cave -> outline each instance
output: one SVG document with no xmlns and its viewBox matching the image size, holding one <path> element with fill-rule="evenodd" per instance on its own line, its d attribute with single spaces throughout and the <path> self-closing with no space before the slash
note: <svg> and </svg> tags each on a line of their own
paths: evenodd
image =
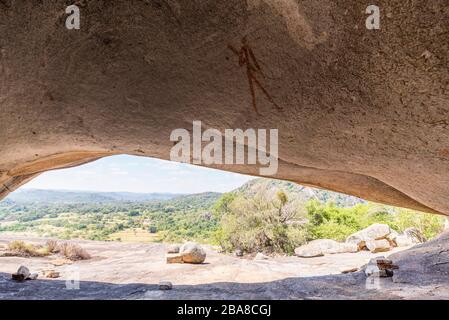
<svg viewBox="0 0 449 320">
<path fill-rule="evenodd" d="M 367 27 L 367 19 L 371 19 L 366 1 L 231 0 L 225 1 L 180 0 L 74 1 L 79 8 L 80 26 L 68 28 L 66 19 L 74 19 L 66 11 L 67 1 L 24 1 L 2 0 L 0 8 L 0 199 L 45 171 L 76 166 L 109 156 L 125 154 L 170 160 L 172 146 L 171 133 L 178 129 L 192 130 L 193 121 L 201 121 L 204 129 L 278 129 L 278 171 L 269 177 L 352 195 L 376 202 L 442 215 L 449 215 L 449 54 L 449 7 L 446 0 L 404 3 L 398 0 L 378 0 L 380 28 Z M 199 163 L 199 165 L 262 177 L 259 164 L 241 164 Z"/>
<path fill-rule="evenodd" d="M 1 36 L 0 93 L 1 101 L 0 126 L 0 197 L 4 196 L 40 173 L 52 169 L 78 165 L 107 155 L 128 154 L 168 159 L 171 146 L 170 133 L 177 128 L 189 128 L 194 120 L 201 120 L 206 128 L 277 128 L 279 132 L 279 169 L 274 177 L 358 196 L 378 202 L 442 214 L 449 214 L 448 195 L 449 156 L 447 123 L 448 111 L 448 8 L 443 0 L 403 7 L 402 1 L 381 1 L 381 29 L 372 31 L 365 27 L 366 7 L 363 1 L 317 2 L 232 0 L 224 2 L 122 1 L 112 4 L 102 1 L 80 1 L 81 26 L 79 30 L 65 28 L 65 2 L 44 1 L 40 3 L 4 1 L 0 3 Z M 261 87 L 255 87 L 253 102 L 247 74 L 230 48 L 241 48 L 243 41 L 256 58 L 264 76 Z M 220 169 L 258 175 L 257 167 L 248 165 L 215 165 Z"/>
</svg>

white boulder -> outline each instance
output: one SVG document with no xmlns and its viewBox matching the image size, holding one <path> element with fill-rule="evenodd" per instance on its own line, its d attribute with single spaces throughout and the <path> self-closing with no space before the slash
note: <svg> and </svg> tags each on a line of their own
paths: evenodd
<svg viewBox="0 0 449 320">
<path fill-rule="evenodd" d="M 389 226 L 385 224 L 374 224 L 370 226 L 351 235 L 346 239 L 346 243 L 353 243 L 357 244 L 360 250 L 366 247 L 366 241 L 378 240 L 386 238 L 391 232 L 391 230 Z"/>
<path fill-rule="evenodd" d="M 295 255 L 306 258 L 322 256 L 326 254 L 330 254 L 352 252 L 357 252 L 358 250 L 357 245 L 349 243 L 340 243 L 334 240 L 328 239 L 317 239 L 295 249 Z"/>
<path fill-rule="evenodd" d="M 378 240 L 369 240 L 365 242 L 365 245 L 369 251 L 373 252 L 371 253 L 383 252 L 391 250 L 391 246 L 389 241 L 386 239 L 382 239 Z"/>
<path fill-rule="evenodd" d="M 200 264 L 204 262 L 206 257 L 206 253 L 204 249 L 198 244 L 194 242 L 187 242 L 180 247 L 179 253 L 182 257 L 183 262 L 185 263 Z"/>
</svg>

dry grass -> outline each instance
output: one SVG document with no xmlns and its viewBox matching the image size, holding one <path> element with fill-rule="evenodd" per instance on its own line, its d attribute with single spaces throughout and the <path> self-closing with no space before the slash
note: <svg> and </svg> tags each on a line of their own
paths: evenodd
<svg viewBox="0 0 449 320">
<path fill-rule="evenodd" d="M 52 239 L 48 240 L 47 239 L 46 246 L 49 252 L 54 253 L 59 253 L 59 246 L 57 241 Z"/>
<path fill-rule="evenodd" d="M 64 243 L 60 243 L 57 247 L 59 251 L 59 253 L 66 257 L 68 259 L 73 261 L 80 260 L 86 260 L 91 258 L 87 251 L 80 246 L 76 244 L 68 242 L 62 242 Z"/>
<path fill-rule="evenodd" d="M 46 247 L 41 247 L 37 246 L 21 241 L 15 240 L 17 241 L 13 241 L 8 244 L 8 254 L 10 255 L 22 257 L 41 257 L 46 256 L 50 253 Z"/>
<path fill-rule="evenodd" d="M 31 257 L 42 257 L 58 253 L 71 261 L 84 260 L 92 258 L 87 251 L 80 246 L 76 244 L 68 242 L 64 242 L 60 243 L 55 240 L 48 240 L 45 246 L 38 246 L 21 241 L 13 241 L 8 244 L 7 252 L 1 255 L 6 256 Z"/>
</svg>

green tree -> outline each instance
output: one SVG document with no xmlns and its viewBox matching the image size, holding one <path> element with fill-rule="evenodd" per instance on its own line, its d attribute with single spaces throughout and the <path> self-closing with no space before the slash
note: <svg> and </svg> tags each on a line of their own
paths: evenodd
<svg viewBox="0 0 449 320">
<path fill-rule="evenodd" d="M 305 241 L 305 231 L 302 225 L 297 222 L 301 215 L 299 208 L 288 201 L 287 195 L 283 192 L 278 192 L 274 198 L 263 192 L 262 192 L 253 197 L 235 196 L 231 202 L 226 203 L 226 206 L 220 205 L 219 212 L 221 216 L 220 227 L 216 234 L 217 239 L 220 244 L 225 250 L 230 251 L 240 249 L 246 252 L 257 252 L 261 251 L 268 252 L 289 253 L 293 252 L 294 248 Z"/>
</svg>

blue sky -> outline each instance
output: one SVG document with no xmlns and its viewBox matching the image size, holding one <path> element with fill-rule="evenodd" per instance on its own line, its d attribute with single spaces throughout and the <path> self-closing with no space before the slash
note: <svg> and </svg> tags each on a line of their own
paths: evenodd
<svg viewBox="0 0 449 320">
<path fill-rule="evenodd" d="M 208 191 L 225 192 L 235 189 L 253 177 L 223 171 L 151 158 L 122 155 L 101 159 L 97 161 L 73 168 L 51 171 L 44 173 L 21 188 L 54 189 L 102 191 L 120 191 L 148 193 L 153 192 L 188 193 L 196 193 Z"/>
</svg>

